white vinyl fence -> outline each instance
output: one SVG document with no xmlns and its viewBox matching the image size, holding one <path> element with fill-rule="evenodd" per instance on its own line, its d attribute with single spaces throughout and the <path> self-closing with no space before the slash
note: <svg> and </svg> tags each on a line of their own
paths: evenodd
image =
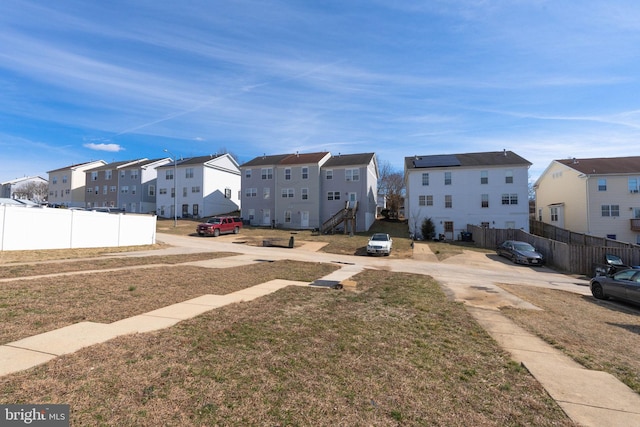
<svg viewBox="0 0 640 427">
<path fill-rule="evenodd" d="M 23 250 L 132 246 L 154 244 L 156 239 L 156 216 L 132 214 L 117 214 L 66 209 L 44 208 L 32 208 L 4 205 L 0 205 L 0 251 Z"/>
</svg>

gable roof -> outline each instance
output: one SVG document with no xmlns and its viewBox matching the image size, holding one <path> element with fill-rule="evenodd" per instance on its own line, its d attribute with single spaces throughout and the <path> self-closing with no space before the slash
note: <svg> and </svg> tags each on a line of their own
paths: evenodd
<svg viewBox="0 0 640 427">
<path fill-rule="evenodd" d="M 532 163 L 511 151 L 505 150 L 501 151 L 472 153 L 455 154 L 433 155 L 405 157 L 405 169 L 411 169 L 439 168 L 446 167 L 468 167 L 491 166 L 531 166 Z"/>
<path fill-rule="evenodd" d="M 577 159 L 577 158 L 570 159 L 554 160 L 557 162 L 565 165 L 575 170 L 584 174 L 593 174 L 640 173 L 640 156 L 632 156 L 630 157 L 598 158 Z"/>
<path fill-rule="evenodd" d="M 47 171 L 47 173 L 51 173 L 66 170 L 70 170 L 85 166 L 89 166 L 94 163 L 100 163 L 104 165 L 106 162 L 102 160 L 94 160 L 96 161 L 92 161 L 80 163 L 60 168 L 53 170 Z"/>
<path fill-rule="evenodd" d="M 332 156 L 326 163 L 324 163 L 323 167 L 336 167 L 358 165 L 368 165 L 371 161 L 375 154 L 376 153 L 361 153 L 359 154 L 350 154 L 344 155 L 340 154 L 336 156 Z"/>
<path fill-rule="evenodd" d="M 271 165 L 276 165 L 280 163 L 280 162 L 291 154 L 280 154 L 278 155 L 271 155 L 267 156 L 265 155 L 257 157 L 241 165 L 241 167 L 266 166 Z"/>
<path fill-rule="evenodd" d="M 95 172 L 105 170 L 118 169 L 124 167 L 132 166 L 148 159 L 142 158 L 140 159 L 128 160 L 109 163 L 88 170 L 85 172 Z"/>
<path fill-rule="evenodd" d="M 331 153 L 328 152 L 318 152 L 314 153 L 306 153 L 298 154 L 300 153 L 273 155 L 267 156 L 265 155 L 257 157 L 241 165 L 241 167 L 266 166 L 273 165 L 285 165 L 308 164 L 312 164 L 317 163 Z"/>
</svg>

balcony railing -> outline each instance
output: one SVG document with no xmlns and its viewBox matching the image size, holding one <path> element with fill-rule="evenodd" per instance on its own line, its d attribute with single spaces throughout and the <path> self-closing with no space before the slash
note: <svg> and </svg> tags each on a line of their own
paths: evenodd
<svg viewBox="0 0 640 427">
<path fill-rule="evenodd" d="M 632 219 L 629 221 L 631 221 L 630 225 L 631 227 L 631 231 L 640 231 L 640 219 Z"/>
</svg>

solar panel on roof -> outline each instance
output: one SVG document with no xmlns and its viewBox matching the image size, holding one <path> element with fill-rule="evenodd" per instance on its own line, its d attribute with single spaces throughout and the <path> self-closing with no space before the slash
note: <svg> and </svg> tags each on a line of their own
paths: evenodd
<svg viewBox="0 0 640 427">
<path fill-rule="evenodd" d="M 414 166 L 417 168 L 440 167 L 461 166 L 459 159 L 454 155 L 436 155 L 432 156 L 428 156 L 419 158 L 414 160 Z"/>
</svg>

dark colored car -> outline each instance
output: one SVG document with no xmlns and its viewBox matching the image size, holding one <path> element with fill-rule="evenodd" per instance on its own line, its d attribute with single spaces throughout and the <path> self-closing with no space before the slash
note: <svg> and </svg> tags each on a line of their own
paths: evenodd
<svg viewBox="0 0 640 427">
<path fill-rule="evenodd" d="M 605 264 L 594 264 L 594 276 L 608 275 L 612 275 L 619 271 L 630 269 L 640 269 L 640 266 L 632 266 L 626 265 L 620 257 L 616 255 L 610 254 L 605 254 Z"/>
<path fill-rule="evenodd" d="M 542 265 L 545 263 L 543 255 L 537 251 L 532 245 L 526 242 L 520 241 L 507 240 L 501 244 L 496 248 L 496 253 L 500 256 L 506 257 L 517 264 L 536 265 Z"/>
<path fill-rule="evenodd" d="M 631 302 L 636 304 L 640 304 L 640 270 L 636 269 L 628 269 L 617 272 L 612 275 L 604 276 L 597 276 L 591 279 L 590 284 L 590 288 L 593 296 L 598 299 L 607 299 L 610 297 Z"/>
</svg>

